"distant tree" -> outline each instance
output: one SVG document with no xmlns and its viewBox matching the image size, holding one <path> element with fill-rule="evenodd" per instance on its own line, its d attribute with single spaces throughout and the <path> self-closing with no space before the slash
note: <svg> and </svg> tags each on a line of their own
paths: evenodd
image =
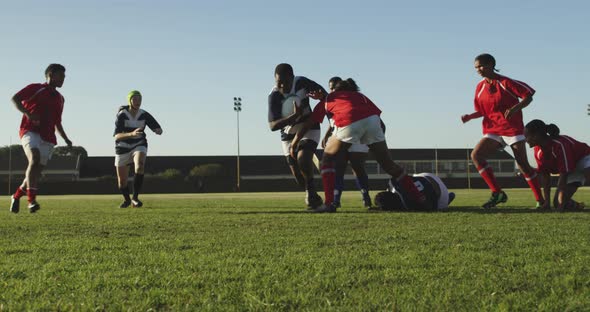
<svg viewBox="0 0 590 312">
<path fill-rule="evenodd" d="M 223 174 L 223 166 L 219 164 L 203 164 L 205 165 L 201 165 L 193 167 L 189 173 L 189 177 L 209 177 L 218 176 Z"/>
<path fill-rule="evenodd" d="M 71 146 L 73 147 L 69 148 L 66 146 L 58 146 L 54 148 L 53 153 L 54 156 L 77 156 L 79 155 L 84 159 L 88 157 L 88 154 L 86 150 L 81 146 Z"/>
<path fill-rule="evenodd" d="M 174 179 L 182 177 L 182 173 L 180 170 L 173 168 L 169 168 L 171 169 L 166 169 L 166 170 L 160 173 L 156 174 L 156 176 L 165 179 Z"/>
<path fill-rule="evenodd" d="M 22 147 L 20 144 L 12 144 L 14 145 L 0 147 L 0 157 L 3 158 L 7 158 L 10 152 L 13 158 L 18 158 L 23 157 L 21 158 L 26 158 L 26 156 Z"/>
</svg>

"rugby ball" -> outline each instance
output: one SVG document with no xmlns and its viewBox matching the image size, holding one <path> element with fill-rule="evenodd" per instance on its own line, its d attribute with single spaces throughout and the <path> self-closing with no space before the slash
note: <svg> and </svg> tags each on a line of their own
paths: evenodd
<svg viewBox="0 0 590 312">
<path fill-rule="evenodd" d="M 282 117 L 287 117 L 294 113 L 294 105 L 300 106 L 301 104 L 301 98 L 295 94 L 291 94 L 286 96 L 282 103 Z"/>
</svg>

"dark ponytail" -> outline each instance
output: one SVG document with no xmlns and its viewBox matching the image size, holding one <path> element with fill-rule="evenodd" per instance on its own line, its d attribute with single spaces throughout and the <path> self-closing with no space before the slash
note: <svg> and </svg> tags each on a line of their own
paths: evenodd
<svg viewBox="0 0 590 312">
<path fill-rule="evenodd" d="M 536 119 L 527 123 L 525 127 L 529 133 L 538 136 L 545 138 L 554 138 L 558 137 L 560 133 L 560 129 L 554 124 L 548 124 L 550 125 L 545 124 L 542 120 Z"/>
<path fill-rule="evenodd" d="M 546 126 L 546 133 L 552 138 L 556 138 L 560 135 L 560 131 L 559 127 L 554 124 L 550 124 Z"/>
<path fill-rule="evenodd" d="M 335 91 L 359 91 L 360 89 L 356 83 L 352 78 L 348 78 L 348 79 L 338 82 L 335 87 Z"/>
</svg>

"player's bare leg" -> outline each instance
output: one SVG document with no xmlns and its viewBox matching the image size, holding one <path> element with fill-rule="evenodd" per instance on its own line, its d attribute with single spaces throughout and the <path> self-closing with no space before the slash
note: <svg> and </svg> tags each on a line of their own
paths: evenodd
<svg viewBox="0 0 590 312">
<path fill-rule="evenodd" d="M 364 206 L 368 208 L 372 205 L 370 196 L 369 191 L 368 180 L 368 176 L 365 169 L 365 163 L 368 156 L 368 153 L 349 152 L 348 154 L 351 167 L 356 179 L 357 186 L 361 192 Z"/>
<path fill-rule="evenodd" d="M 116 167 L 117 176 L 118 180 L 118 187 L 120 191 L 124 198 L 124 202 L 120 204 L 119 208 L 128 208 L 131 204 L 130 192 L 129 189 L 128 184 L 129 166 L 127 165 L 123 165 L 125 166 Z"/>
<path fill-rule="evenodd" d="M 527 183 L 533 192 L 536 202 L 536 208 L 542 207 L 545 202 L 541 190 L 539 180 L 537 173 L 530 165 L 528 161 L 526 149 L 525 141 L 521 141 L 511 145 L 512 150 L 517 164 Z"/>
<path fill-rule="evenodd" d="M 322 179 L 325 197 L 324 201 L 324 205 L 314 210 L 314 212 L 324 213 L 325 212 L 336 212 L 336 207 L 334 203 L 334 193 L 336 173 L 336 162 L 339 152 L 343 150 L 348 150 L 351 144 L 343 142 L 332 136 L 328 141 L 324 149 L 324 152 L 322 157 L 321 172 Z"/>
<path fill-rule="evenodd" d="M 28 165 L 25 174 L 25 183 L 27 187 L 26 193 L 28 198 L 29 206 L 29 211 L 33 213 L 39 210 L 40 206 L 36 200 L 38 180 L 40 176 L 44 166 L 40 163 L 40 151 L 36 148 L 31 148 L 30 153 L 26 153 L 28 160 Z"/>
<path fill-rule="evenodd" d="M 472 151 L 471 158 L 476 168 L 492 192 L 490 199 L 481 206 L 487 209 L 494 207 L 500 203 L 505 203 L 508 198 L 506 194 L 502 190 L 497 181 L 492 168 L 487 162 L 487 158 L 502 147 L 500 143 L 492 139 L 483 137 Z"/>
</svg>

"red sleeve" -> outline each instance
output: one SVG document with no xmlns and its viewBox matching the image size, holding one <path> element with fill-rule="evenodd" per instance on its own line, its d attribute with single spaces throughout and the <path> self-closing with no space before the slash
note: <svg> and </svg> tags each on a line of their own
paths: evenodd
<svg viewBox="0 0 590 312">
<path fill-rule="evenodd" d="M 550 173 L 551 169 L 546 166 L 548 165 L 543 162 L 543 153 L 541 149 L 537 147 L 535 147 L 534 150 L 534 157 L 536 161 L 537 165 L 537 171 L 540 172 L 546 173 Z"/>
<path fill-rule="evenodd" d="M 553 146 L 553 153 L 556 159 L 558 168 L 560 175 L 568 172 L 574 171 L 576 167 L 576 163 L 573 152 L 570 145 L 565 143 L 560 140 L 555 140 Z"/>
<path fill-rule="evenodd" d="M 31 84 L 27 86 L 15 94 L 15 97 L 19 98 L 22 101 L 27 101 L 31 99 L 36 92 L 40 90 L 40 85 L 36 83 L 35 84 Z"/>
<path fill-rule="evenodd" d="M 481 89 L 483 88 L 482 83 L 479 83 L 476 87 L 474 99 L 474 109 L 476 112 L 483 113 L 479 104 L 478 97 L 479 99 L 480 94 L 482 91 Z"/>
<path fill-rule="evenodd" d="M 510 79 L 506 79 L 504 82 L 507 90 L 521 99 L 523 99 L 529 96 L 532 96 L 535 92 L 535 90 L 531 87 L 525 83 L 517 80 Z"/>
<path fill-rule="evenodd" d="M 322 123 L 324 118 L 326 114 L 326 103 L 323 99 L 314 107 L 311 118 L 314 121 L 318 123 Z"/>
</svg>

